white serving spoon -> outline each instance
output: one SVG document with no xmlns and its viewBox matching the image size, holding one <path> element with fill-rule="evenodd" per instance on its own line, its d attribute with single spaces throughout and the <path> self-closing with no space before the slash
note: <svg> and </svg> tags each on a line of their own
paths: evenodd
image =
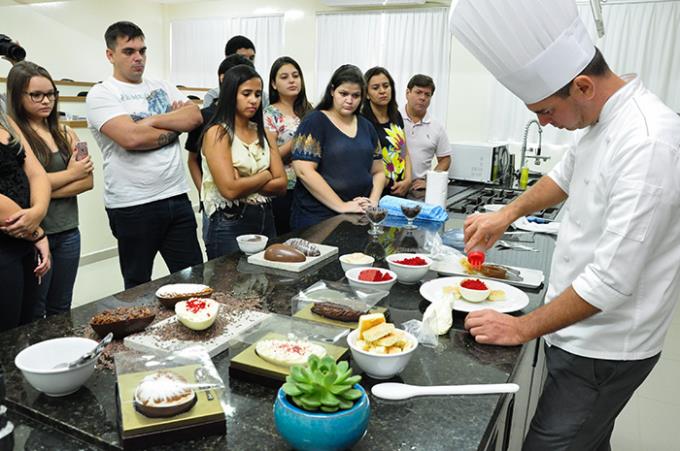
<svg viewBox="0 0 680 451">
<path fill-rule="evenodd" d="M 389 382 L 375 385 L 371 390 L 373 395 L 380 398 L 390 400 L 401 400 L 419 396 L 458 395 L 494 394 L 498 393 L 516 393 L 519 389 L 519 385 L 513 383 L 495 384 L 461 385 L 425 386 L 420 386 L 398 383 Z"/>
</svg>

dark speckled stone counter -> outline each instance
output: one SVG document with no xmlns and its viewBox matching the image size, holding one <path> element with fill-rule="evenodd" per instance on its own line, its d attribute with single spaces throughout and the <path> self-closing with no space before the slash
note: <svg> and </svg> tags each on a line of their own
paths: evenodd
<svg viewBox="0 0 680 451">
<path fill-rule="evenodd" d="M 51 398 L 36 391 L 27 383 L 13 363 L 14 356 L 26 346 L 46 339 L 71 335 L 97 312 L 113 307 L 156 302 L 153 294 L 158 287 L 168 283 L 187 282 L 206 283 L 217 291 L 263 296 L 267 310 L 290 315 L 292 296 L 320 279 L 341 280 L 343 274 L 337 257 L 298 275 L 250 265 L 242 254 L 224 257 L 75 309 L 68 315 L 57 316 L 0 334 L 1 363 L 6 371 L 7 397 L 5 403 L 12 412 L 12 420 L 17 426 L 17 449 L 121 449 L 117 428 L 114 390 L 115 374 L 107 370 L 98 370 L 77 393 L 63 398 Z M 506 395 L 417 398 L 399 402 L 387 402 L 371 397 L 371 418 L 367 433 L 355 450 L 470 450 L 487 448 L 501 413 Z M 454 311 L 454 327 L 436 348 L 419 347 L 400 379 L 407 383 L 425 385 L 508 382 L 515 373 L 523 351 L 521 347 L 508 348 L 477 345 L 463 329 L 463 314 Z M 224 395 L 228 406 L 227 437 L 208 437 L 156 449 L 188 449 L 196 451 L 214 449 L 286 449 L 274 428 L 272 410 L 276 389 L 228 376 L 229 359 L 227 351 L 212 359 L 229 386 Z M 337 217 L 306 231 L 302 237 L 340 247 L 339 254 L 361 251 L 379 256 L 423 244 L 425 238 L 422 229 L 409 236 L 402 229 L 387 229 L 385 234 L 373 241 L 366 232 L 368 227 Z M 421 316 L 428 303 L 418 294 L 418 287 L 396 284 L 384 302 L 396 324 Z M 536 235 L 532 244 L 542 252 L 491 251 L 487 258 L 491 261 L 541 269 L 547 273 L 553 245 L 553 238 Z M 525 312 L 541 304 L 545 290 L 544 286 L 527 292 L 531 301 Z M 368 388 L 375 382 L 365 377 L 361 384 Z"/>
</svg>

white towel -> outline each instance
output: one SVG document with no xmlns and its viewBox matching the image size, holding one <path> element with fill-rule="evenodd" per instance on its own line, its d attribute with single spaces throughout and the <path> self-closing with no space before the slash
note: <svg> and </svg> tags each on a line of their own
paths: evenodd
<svg viewBox="0 0 680 451">
<path fill-rule="evenodd" d="M 560 222 L 554 221 L 543 224 L 534 223 L 528 221 L 526 217 L 523 216 L 511 224 L 516 228 L 522 230 L 538 233 L 557 234 L 559 230 L 560 226 Z"/>
</svg>

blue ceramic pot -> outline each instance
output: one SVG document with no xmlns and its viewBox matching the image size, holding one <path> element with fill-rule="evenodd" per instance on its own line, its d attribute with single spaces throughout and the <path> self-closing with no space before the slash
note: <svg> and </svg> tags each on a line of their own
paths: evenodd
<svg viewBox="0 0 680 451">
<path fill-rule="evenodd" d="M 370 406 L 368 397 L 363 387 L 357 384 L 353 387 L 362 391 L 362 395 L 352 408 L 333 413 L 311 412 L 303 410 L 288 400 L 283 388 L 279 389 L 274 407 L 274 419 L 277 430 L 284 440 L 293 448 L 300 451 L 340 451 L 350 448 L 362 438 L 367 428 L 370 414 Z"/>
</svg>

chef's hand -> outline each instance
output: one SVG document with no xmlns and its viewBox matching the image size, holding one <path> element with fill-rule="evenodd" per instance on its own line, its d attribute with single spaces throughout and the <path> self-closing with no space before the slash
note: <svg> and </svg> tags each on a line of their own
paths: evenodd
<svg viewBox="0 0 680 451">
<path fill-rule="evenodd" d="M 522 333 L 522 329 L 520 326 L 520 318 L 498 312 L 490 309 L 485 309 L 471 312 L 467 316 L 464 323 L 465 330 L 468 330 L 478 343 L 508 346 L 513 346 L 522 344 L 528 341 Z"/>
<path fill-rule="evenodd" d="M 409 180 L 402 180 L 402 181 L 394 183 L 390 190 L 392 194 L 393 194 L 400 197 L 404 197 L 409 192 L 410 186 L 411 184 Z"/>
<path fill-rule="evenodd" d="M 473 248 L 480 245 L 488 250 L 503 234 L 507 229 L 510 223 L 502 211 L 488 213 L 474 213 L 468 216 L 464 223 L 464 230 L 465 252 L 467 253 Z"/>
<path fill-rule="evenodd" d="M 51 256 L 50 254 L 48 238 L 45 236 L 40 240 L 34 243 L 34 247 L 35 247 L 38 253 L 38 263 L 34 271 L 35 276 L 41 278 L 50 270 L 51 266 Z"/>
<path fill-rule="evenodd" d="M 351 201 L 345 202 L 339 207 L 338 213 L 363 213 L 364 209 L 359 201 L 355 199 Z"/>
<path fill-rule="evenodd" d="M 4 232 L 16 238 L 26 238 L 36 230 L 42 218 L 37 210 L 34 207 L 26 209 L 22 209 L 9 216 L 4 222 L 0 228 Z"/>
<path fill-rule="evenodd" d="M 412 184 L 410 189 L 413 191 L 422 190 L 426 189 L 426 180 L 421 178 L 419 178 L 414 180 Z"/>
</svg>

